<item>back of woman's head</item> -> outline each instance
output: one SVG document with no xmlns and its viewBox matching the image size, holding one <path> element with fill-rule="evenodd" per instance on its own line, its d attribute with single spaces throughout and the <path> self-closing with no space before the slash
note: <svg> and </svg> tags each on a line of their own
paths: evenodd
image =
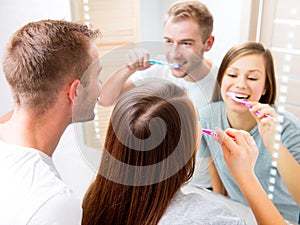
<svg viewBox="0 0 300 225">
<path fill-rule="evenodd" d="M 195 153 L 197 143 L 197 121 L 196 112 L 193 104 L 183 89 L 171 83 L 159 81 L 150 83 L 133 89 L 121 97 L 115 106 L 111 116 L 99 171 L 99 175 L 86 196 L 84 204 L 84 219 L 88 216 L 87 212 L 98 211 L 98 215 L 92 215 L 107 224 L 155 224 L 159 221 L 169 202 L 180 186 L 190 179 L 194 171 Z"/>
</svg>

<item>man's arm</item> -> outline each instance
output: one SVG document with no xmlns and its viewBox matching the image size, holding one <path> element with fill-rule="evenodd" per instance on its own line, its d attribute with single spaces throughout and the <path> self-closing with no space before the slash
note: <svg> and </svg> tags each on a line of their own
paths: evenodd
<svg viewBox="0 0 300 225">
<path fill-rule="evenodd" d="M 108 79 L 104 84 L 100 94 L 100 99 L 99 104 L 103 106 L 110 106 L 114 104 L 121 94 L 131 89 L 135 86 L 133 82 L 128 78 L 137 71 L 147 70 L 151 66 L 148 62 L 149 58 L 149 53 L 136 49 L 131 52 L 129 59 L 130 62 L 125 66 L 119 69 L 111 75 Z"/>
<path fill-rule="evenodd" d="M 99 104 L 103 106 L 110 106 L 114 104 L 121 94 L 131 89 L 135 86 L 131 80 L 129 78 L 135 71 L 131 69 L 127 66 L 121 68 L 111 75 L 108 79 L 104 84 L 100 94 L 100 99 Z"/>
</svg>

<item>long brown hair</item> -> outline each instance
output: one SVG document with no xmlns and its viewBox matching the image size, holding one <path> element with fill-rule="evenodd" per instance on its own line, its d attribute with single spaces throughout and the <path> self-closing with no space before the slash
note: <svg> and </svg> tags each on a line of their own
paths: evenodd
<svg viewBox="0 0 300 225">
<path fill-rule="evenodd" d="M 150 83 L 133 89 L 121 97 L 115 106 L 110 120 L 98 174 L 85 196 L 83 203 L 83 225 L 108 224 L 120 225 L 147 224 L 157 224 L 168 206 L 169 202 L 182 185 L 190 179 L 194 171 L 198 129 L 196 111 L 185 90 L 171 83 L 159 81 Z"/>
</svg>

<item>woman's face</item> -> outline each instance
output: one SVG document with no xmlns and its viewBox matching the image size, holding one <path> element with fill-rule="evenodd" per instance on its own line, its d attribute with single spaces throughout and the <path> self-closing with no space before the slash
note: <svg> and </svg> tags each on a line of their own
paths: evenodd
<svg viewBox="0 0 300 225">
<path fill-rule="evenodd" d="M 259 54 L 249 54 L 241 57 L 232 62 L 227 68 L 223 76 L 221 87 L 221 94 L 227 106 L 227 110 L 240 111 L 249 111 L 246 107 L 234 101 L 228 97 L 226 93 L 229 92 L 233 93 L 237 98 L 246 101 L 254 101 L 258 102 L 261 97 L 265 92 L 266 73 L 265 72 L 265 62 L 263 56 Z"/>
</svg>

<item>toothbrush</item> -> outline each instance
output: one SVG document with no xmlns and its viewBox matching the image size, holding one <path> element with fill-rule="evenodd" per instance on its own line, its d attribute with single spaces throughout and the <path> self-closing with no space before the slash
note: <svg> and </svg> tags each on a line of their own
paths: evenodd
<svg viewBox="0 0 300 225">
<path fill-rule="evenodd" d="M 245 101 L 241 100 L 236 97 L 234 93 L 230 92 L 225 93 L 234 101 L 245 106 L 250 109 L 253 107 L 252 105 Z M 269 118 L 275 120 L 276 120 L 275 118 L 268 115 L 264 115 L 263 117 L 265 118 Z M 256 111 L 256 114 L 259 115 L 261 114 L 260 111 Z"/>
<path fill-rule="evenodd" d="M 206 129 L 204 129 L 203 127 L 202 132 L 214 137 L 217 137 L 218 136 L 216 132 L 214 130 Z M 227 134 L 231 139 L 235 141 L 235 138 L 232 136 L 228 134 Z"/>
<path fill-rule="evenodd" d="M 173 63 L 169 64 L 169 63 L 156 60 L 149 60 L 149 62 L 148 60 L 149 64 L 153 64 L 162 65 L 169 66 L 169 68 L 173 69 L 177 69 L 181 67 L 181 64 L 175 63 Z"/>
<path fill-rule="evenodd" d="M 217 135 L 215 131 L 207 129 L 202 129 L 202 132 L 212 136 L 217 137 Z"/>
</svg>

